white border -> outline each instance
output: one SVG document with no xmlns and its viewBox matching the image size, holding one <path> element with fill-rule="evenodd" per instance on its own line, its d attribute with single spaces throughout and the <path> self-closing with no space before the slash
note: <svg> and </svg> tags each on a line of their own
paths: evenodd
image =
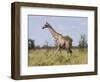
<svg viewBox="0 0 100 82">
<path fill-rule="evenodd" d="M 68 73 L 83 72 L 87 72 L 94 71 L 94 11 L 77 10 L 67 9 L 57 9 L 43 8 L 39 8 L 33 7 L 35 8 L 27 7 L 21 7 L 20 12 L 21 10 L 20 17 L 21 22 L 20 28 L 21 26 L 20 31 L 21 35 L 20 36 L 20 44 L 21 42 L 20 49 L 20 75 L 30 75 L 45 74 L 63 73 Z M 51 15 L 55 16 L 53 15 L 58 16 L 73 16 L 84 17 L 88 17 L 88 64 L 80 65 L 70 65 L 54 66 L 38 66 L 28 67 L 28 53 L 27 55 L 28 51 L 28 47 L 27 43 L 28 35 L 27 37 L 28 33 L 28 17 L 26 17 L 30 14 L 35 15 Z"/>
</svg>

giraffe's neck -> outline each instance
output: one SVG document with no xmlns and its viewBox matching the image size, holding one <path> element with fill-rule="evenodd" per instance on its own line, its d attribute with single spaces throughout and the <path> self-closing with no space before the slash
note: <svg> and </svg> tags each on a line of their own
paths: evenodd
<svg viewBox="0 0 100 82">
<path fill-rule="evenodd" d="M 50 25 L 48 28 L 51 34 L 54 38 L 55 39 L 57 39 L 60 34 L 55 31 Z"/>
</svg>

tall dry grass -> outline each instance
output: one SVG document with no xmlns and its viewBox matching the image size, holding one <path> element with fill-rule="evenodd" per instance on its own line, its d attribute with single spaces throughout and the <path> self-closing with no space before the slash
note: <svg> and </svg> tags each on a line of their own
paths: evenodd
<svg viewBox="0 0 100 82">
<path fill-rule="evenodd" d="M 84 64 L 88 63 L 87 49 L 86 51 L 86 49 L 82 51 L 81 49 L 81 51 L 78 49 L 72 49 L 73 53 L 71 54 L 67 53 L 67 51 L 66 50 L 62 50 L 62 53 L 58 52 L 59 53 L 55 54 L 55 49 L 36 49 L 34 50 L 30 50 L 28 56 L 28 66 L 43 66 L 58 65 L 67 65 L 71 64 L 69 65 L 76 64 Z"/>
</svg>

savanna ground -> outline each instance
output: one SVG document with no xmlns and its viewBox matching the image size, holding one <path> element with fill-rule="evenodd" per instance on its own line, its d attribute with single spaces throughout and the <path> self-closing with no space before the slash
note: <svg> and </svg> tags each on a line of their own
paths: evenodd
<svg viewBox="0 0 100 82">
<path fill-rule="evenodd" d="M 56 49 L 41 49 L 29 50 L 28 57 L 28 66 L 43 66 L 58 65 L 65 65 L 80 64 L 87 64 L 88 62 L 87 49 L 81 50 L 80 50 L 76 48 L 72 49 L 73 53 L 72 54 L 68 53 L 67 52 L 66 50 L 62 50 L 62 53 L 58 52 L 59 53 L 55 54 Z"/>
</svg>

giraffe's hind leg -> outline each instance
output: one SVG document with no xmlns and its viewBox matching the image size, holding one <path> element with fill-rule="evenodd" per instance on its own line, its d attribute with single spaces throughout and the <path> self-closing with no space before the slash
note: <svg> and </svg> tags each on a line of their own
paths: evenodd
<svg viewBox="0 0 100 82">
<path fill-rule="evenodd" d="M 68 52 L 71 59 L 72 56 L 72 50 L 69 48 L 67 52 Z"/>
<path fill-rule="evenodd" d="M 70 49 L 69 48 L 69 53 L 73 54 L 72 53 L 72 50 Z"/>
<path fill-rule="evenodd" d="M 72 51 L 69 47 L 69 49 L 66 49 L 67 53 L 69 54 L 69 52 L 72 56 Z"/>
</svg>

